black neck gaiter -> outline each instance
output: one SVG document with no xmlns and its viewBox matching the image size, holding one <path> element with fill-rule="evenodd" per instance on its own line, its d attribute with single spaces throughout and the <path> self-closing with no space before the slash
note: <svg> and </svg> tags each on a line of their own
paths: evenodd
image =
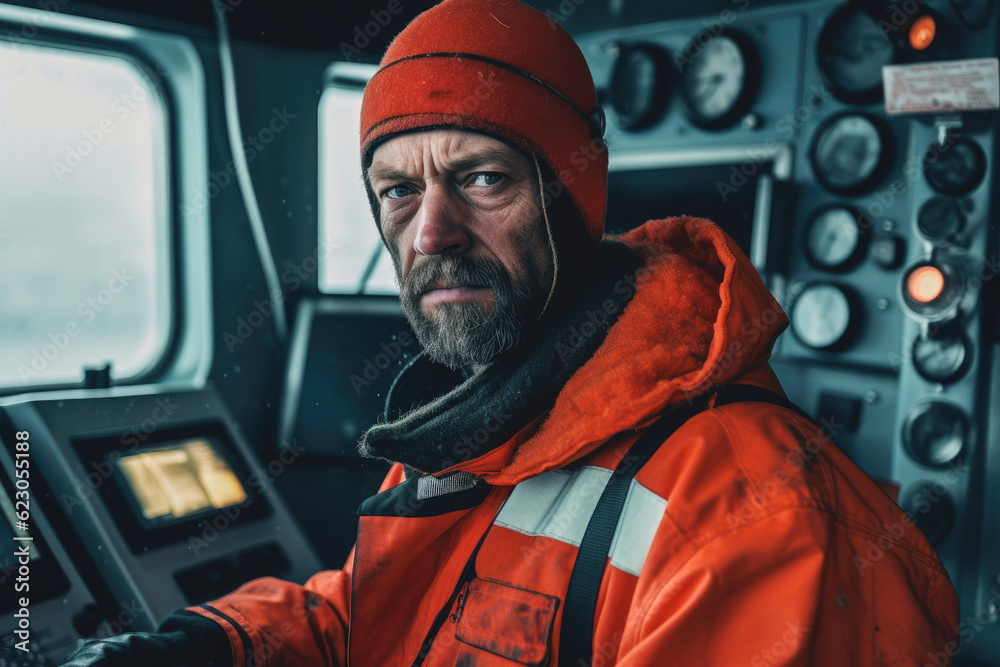
<svg viewBox="0 0 1000 667">
<path fill-rule="evenodd" d="M 554 300 L 540 323 L 521 344 L 499 357 L 484 370 L 465 379 L 461 373 L 431 361 L 421 352 L 406 365 L 389 390 L 384 423 L 376 424 L 365 433 L 358 447 L 363 456 L 401 463 L 420 472 L 434 473 L 485 454 L 509 441 L 518 431 L 551 408 L 566 382 L 598 350 L 634 292 L 626 281 L 642 265 L 639 257 L 622 243 L 603 240 L 587 267 L 561 267 L 569 270 L 559 278 L 569 287 Z"/>
</svg>

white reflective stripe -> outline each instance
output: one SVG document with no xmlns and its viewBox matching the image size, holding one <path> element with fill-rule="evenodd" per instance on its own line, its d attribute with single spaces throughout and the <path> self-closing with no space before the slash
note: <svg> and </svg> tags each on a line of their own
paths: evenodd
<svg viewBox="0 0 1000 667">
<path fill-rule="evenodd" d="M 667 500 L 654 493 L 633 479 L 631 482 L 624 507 L 616 529 L 610 549 L 611 565 L 625 572 L 638 576 L 641 572 L 656 533 L 664 516 Z"/>
<path fill-rule="evenodd" d="M 547 536 L 575 546 L 579 546 L 600 497 L 613 471 L 604 468 L 587 466 L 574 471 L 558 470 L 550 471 L 520 483 L 515 488 L 495 520 L 495 524 L 531 536 Z"/>
</svg>

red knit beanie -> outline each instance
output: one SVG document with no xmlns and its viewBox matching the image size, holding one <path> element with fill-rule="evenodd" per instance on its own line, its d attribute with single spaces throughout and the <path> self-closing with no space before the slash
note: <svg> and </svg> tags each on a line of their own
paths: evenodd
<svg viewBox="0 0 1000 667">
<path fill-rule="evenodd" d="M 446 0 L 414 19 L 391 43 L 378 69 L 365 89 L 361 115 L 361 149 L 367 163 L 376 144 L 396 134 L 422 129 L 452 127 L 480 132 L 500 138 L 545 161 L 559 180 L 544 185 L 550 196 L 558 195 L 562 188 L 567 189 L 595 244 L 602 236 L 607 194 L 607 152 L 603 142 L 604 116 L 597 104 L 593 79 L 583 55 L 571 37 L 546 15 L 515 0 Z"/>
</svg>

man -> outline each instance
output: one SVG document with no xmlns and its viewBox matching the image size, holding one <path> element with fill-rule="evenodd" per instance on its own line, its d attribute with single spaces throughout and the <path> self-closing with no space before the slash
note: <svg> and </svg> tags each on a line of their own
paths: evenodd
<svg viewBox="0 0 1000 667">
<path fill-rule="evenodd" d="M 391 45 L 363 97 L 361 139 L 367 186 L 379 229 L 396 265 L 403 309 L 425 349 L 400 373 L 387 400 L 386 420 L 366 432 L 362 453 L 395 462 L 379 494 L 363 503 L 356 547 L 343 570 L 319 573 L 302 587 L 270 578 L 251 582 L 226 597 L 171 616 L 156 635 L 131 635 L 85 648 L 71 664 L 352 665 L 356 667 L 395 665 L 922 665 L 957 638 L 958 612 L 954 589 L 930 545 L 889 497 L 832 443 L 830 435 L 786 404 L 766 358 L 787 320 L 735 243 L 709 221 L 687 218 L 653 221 L 617 240 L 602 238 L 608 164 L 593 83 L 582 53 L 546 16 L 512 0 L 448 0 L 418 17 Z M 870 558 L 869 544 L 887 535 L 893 546 Z"/>
</svg>

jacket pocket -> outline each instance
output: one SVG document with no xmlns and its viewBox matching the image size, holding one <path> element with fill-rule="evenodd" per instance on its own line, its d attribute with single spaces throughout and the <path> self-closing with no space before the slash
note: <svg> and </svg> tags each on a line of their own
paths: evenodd
<svg viewBox="0 0 1000 667">
<path fill-rule="evenodd" d="M 559 602 L 558 598 L 533 591 L 517 588 L 496 582 L 475 578 L 470 582 L 457 624 L 456 637 L 462 643 L 525 665 L 534 666 L 544 665 L 548 659 L 550 643 L 555 614 Z"/>
</svg>

